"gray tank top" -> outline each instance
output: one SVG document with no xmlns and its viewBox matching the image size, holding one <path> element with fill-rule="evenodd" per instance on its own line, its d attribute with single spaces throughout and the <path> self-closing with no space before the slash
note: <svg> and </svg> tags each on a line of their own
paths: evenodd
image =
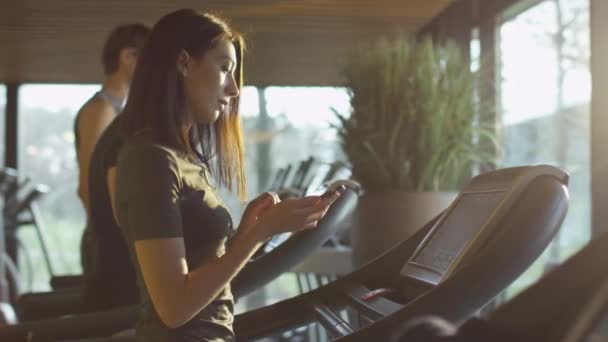
<svg viewBox="0 0 608 342">
<path fill-rule="evenodd" d="M 85 105 L 91 102 L 91 101 L 100 100 L 107 102 L 114 108 L 115 114 L 119 114 L 122 110 L 124 106 L 124 102 L 119 98 L 106 91 L 104 88 L 96 93 L 89 99 Z M 82 112 L 79 111 L 75 119 L 73 130 L 75 138 L 75 144 L 76 154 L 78 158 L 80 137 L 78 130 L 78 123 Z"/>
<path fill-rule="evenodd" d="M 116 113 L 117 114 L 121 112 L 122 110 L 124 105 L 123 100 L 115 96 L 108 92 L 104 89 L 102 89 L 102 90 L 96 93 L 93 97 L 94 98 L 98 97 L 106 101 L 111 104 Z"/>
</svg>

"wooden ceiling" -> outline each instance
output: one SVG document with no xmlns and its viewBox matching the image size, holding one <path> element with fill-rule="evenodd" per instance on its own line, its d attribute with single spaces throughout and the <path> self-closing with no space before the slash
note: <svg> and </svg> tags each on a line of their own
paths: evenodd
<svg viewBox="0 0 608 342">
<path fill-rule="evenodd" d="M 0 82 L 73 83 L 99 83 L 102 76 L 99 56 L 106 35 L 116 25 L 127 22 L 138 21 L 152 25 L 163 15 L 178 8 L 189 7 L 211 12 L 226 18 L 238 30 L 245 33 L 248 45 L 248 53 L 245 60 L 246 83 L 258 85 L 335 85 L 340 83 L 339 70 L 345 50 L 362 40 L 383 34 L 415 31 L 443 9 L 451 0 L 226 0 L 222 1 L 160 0 L 0 0 Z"/>
</svg>

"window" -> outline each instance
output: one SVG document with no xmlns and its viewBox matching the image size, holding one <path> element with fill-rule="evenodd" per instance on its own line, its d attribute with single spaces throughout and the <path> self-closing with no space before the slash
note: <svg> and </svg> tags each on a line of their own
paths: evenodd
<svg viewBox="0 0 608 342">
<path fill-rule="evenodd" d="M 557 237 L 537 263 L 511 288 L 514 293 L 537 279 L 544 270 L 572 255 L 588 241 L 591 232 L 590 179 L 590 130 L 589 125 L 590 113 L 589 28 L 589 0 L 545 0 L 516 15 L 506 19 L 499 28 L 500 40 L 500 92 L 503 145 L 502 167 L 544 163 L 559 166 L 570 173 L 570 206 L 568 215 Z"/>
<path fill-rule="evenodd" d="M 331 161 L 342 158 L 342 154 L 337 143 L 335 131 L 329 127 L 331 123 L 336 123 L 335 117 L 332 108 L 343 114 L 347 114 L 350 108 L 349 97 L 345 89 L 321 87 L 314 88 L 298 87 L 270 87 L 265 90 L 268 114 L 275 121 L 278 134 L 273 143 L 273 154 L 276 158 L 277 165 L 304 159 L 311 155 L 323 160 Z"/>
<path fill-rule="evenodd" d="M 43 229 L 48 241 L 52 261 L 56 274 L 81 274 L 80 251 L 80 241 L 85 222 L 85 213 L 77 196 L 78 166 L 75 153 L 73 129 L 74 119 L 78 110 L 100 87 L 93 85 L 70 85 L 28 84 L 20 87 L 19 98 L 19 167 L 21 176 L 30 178 L 32 182 L 44 184 L 50 187 L 50 192 L 41 198 L 39 205 L 44 224 Z M 43 290 L 48 288 L 48 275 L 33 227 L 22 227 L 19 233 L 32 263 L 32 271 L 24 275 L 29 282 L 30 276 L 34 290 Z M 20 270 L 28 270 L 27 266 L 20 264 Z M 26 258 L 19 258 L 21 263 Z"/>
</svg>

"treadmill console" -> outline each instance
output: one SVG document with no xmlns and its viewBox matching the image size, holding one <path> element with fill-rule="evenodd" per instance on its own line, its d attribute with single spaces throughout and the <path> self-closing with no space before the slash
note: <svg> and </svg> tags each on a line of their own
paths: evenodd
<svg viewBox="0 0 608 342">
<path fill-rule="evenodd" d="M 401 276 L 415 279 L 432 285 L 436 285 L 443 280 L 454 267 L 456 263 L 473 244 L 480 243 L 481 232 L 504 197 L 506 190 L 493 190 L 495 191 L 471 192 L 463 192 L 440 219 L 420 246 L 410 258 L 401 270 Z"/>
</svg>

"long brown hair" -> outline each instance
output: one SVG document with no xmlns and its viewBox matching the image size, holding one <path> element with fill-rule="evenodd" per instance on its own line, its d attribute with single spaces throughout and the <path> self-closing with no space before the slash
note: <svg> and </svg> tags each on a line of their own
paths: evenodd
<svg viewBox="0 0 608 342">
<path fill-rule="evenodd" d="M 232 98 L 228 113 L 221 114 L 217 121 L 211 124 L 196 126 L 186 134 L 181 129 L 191 120 L 187 114 L 182 74 L 177 71 L 177 62 L 180 51 L 184 50 L 193 57 L 201 57 L 221 39 L 225 39 L 233 43 L 236 50 L 237 64 L 235 72 L 235 79 L 240 90 L 243 85 L 243 54 L 244 46 L 242 36 L 231 29 L 227 23 L 215 16 L 190 9 L 182 9 L 166 15 L 156 23 L 138 59 L 130 92 L 121 120 L 122 130 L 126 137 L 144 130 L 149 131 L 155 141 L 186 152 L 190 157 L 197 158 L 210 167 L 215 179 L 221 184 L 232 190 L 236 184 L 241 201 L 246 198 L 246 187 L 244 165 L 244 145 L 242 135 L 241 120 L 239 114 L 240 96 Z"/>
</svg>

